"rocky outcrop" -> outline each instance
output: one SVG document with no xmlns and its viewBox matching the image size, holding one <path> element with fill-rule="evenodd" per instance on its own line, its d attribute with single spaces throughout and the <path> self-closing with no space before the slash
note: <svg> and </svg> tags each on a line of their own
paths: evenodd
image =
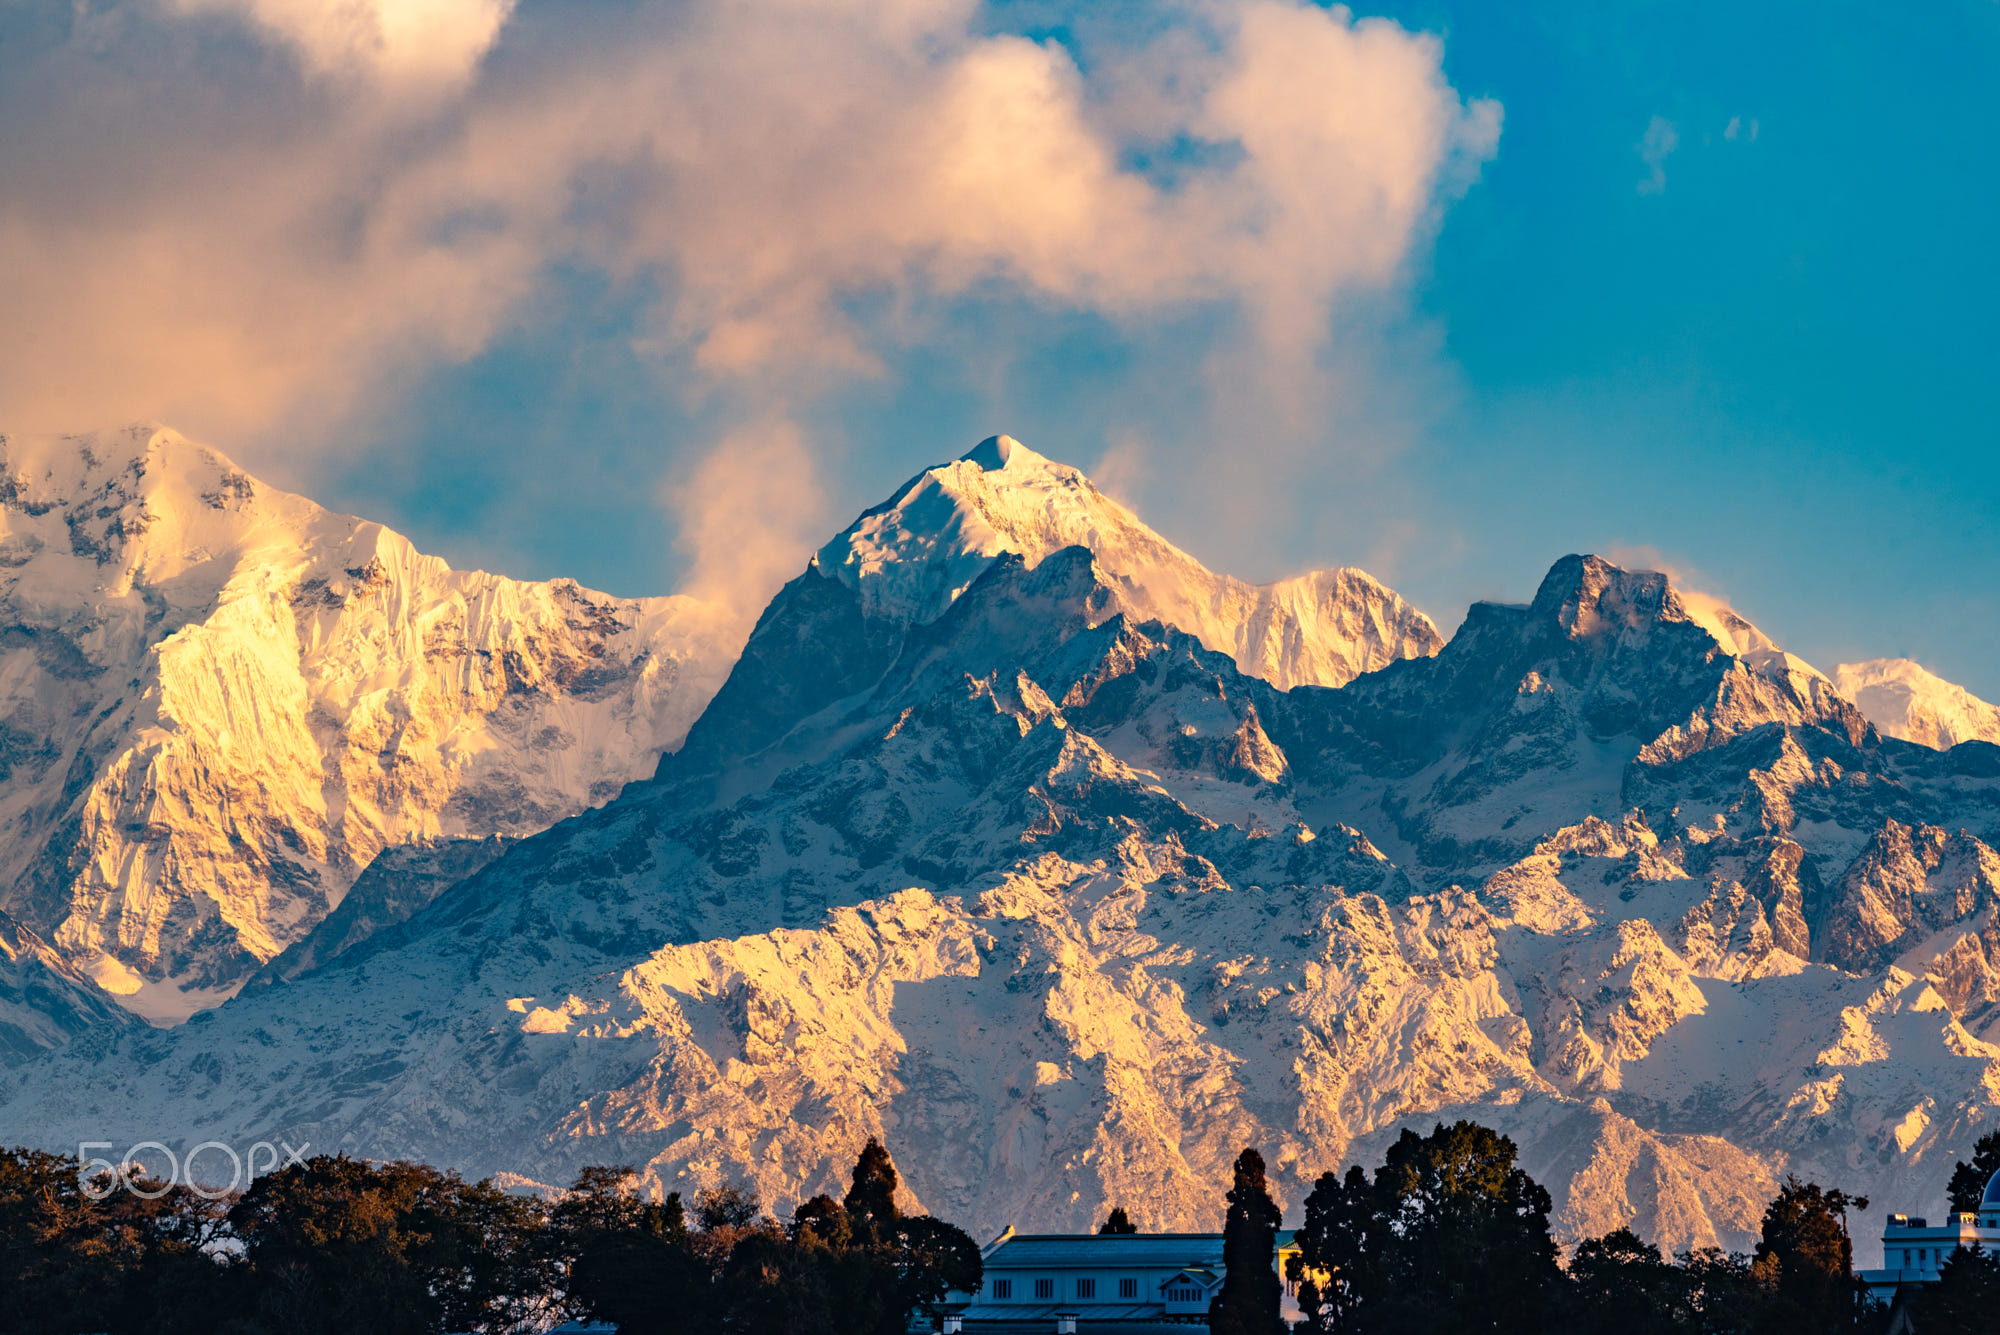
<svg viewBox="0 0 2000 1335">
<path fill-rule="evenodd" d="M 1850 972 L 1874 971 L 1895 959 L 1901 948 L 1942 929 L 2000 908 L 2000 856 L 1976 838 L 1927 825 L 1908 826 L 1889 818 L 1882 825 L 1842 877 L 1826 909 L 1822 956 Z"/>
</svg>

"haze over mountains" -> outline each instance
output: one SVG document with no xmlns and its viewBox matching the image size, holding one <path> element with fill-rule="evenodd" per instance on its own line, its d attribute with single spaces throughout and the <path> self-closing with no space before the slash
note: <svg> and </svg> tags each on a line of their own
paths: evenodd
<svg viewBox="0 0 2000 1335">
<path fill-rule="evenodd" d="M 261 548 L 240 535 L 222 460 L 162 436 L 72 480 L 7 442 L 24 625 L 53 628 L 7 647 L 16 718 L 100 717 L 0 789 L 35 844 L 0 902 L 32 934 L 0 966 L 34 974 L 50 1024 L 20 1023 L 0 1101 L 9 1136 L 51 1143 L 273 1139 L 562 1183 L 583 1163 L 636 1162 L 656 1186 L 751 1180 L 774 1207 L 830 1187 L 866 1136 L 883 1135 L 921 1205 L 972 1226 L 1084 1227 L 1117 1200 L 1148 1228 L 1213 1226 L 1229 1159 L 1258 1142 L 1294 1209 L 1308 1179 L 1436 1117 L 1470 1115 L 1515 1135 L 1570 1238 L 1630 1223 L 1664 1243 L 1741 1245 L 1785 1170 L 1921 1211 L 2000 1105 L 2000 746 L 1910 742 L 1737 615 L 1592 556 L 1557 560 L 1529 605 L 1476 604 L 1447 644 L 1420 613 L 1356 570 L 1255 587 L 1207 572 L 1069 469 L 1001 437 L 919 476 L 831 541 L 769 605 L 719 691 L 708 650 L 674 640 L 674 608 L 448 572 L 385 532 L 240 483 L 249 511 L 302 516 Z M 310 941 L 233 1001 L 166 1032 L 95 1014 L 85 970 L 123 985 L 92 950 L 161 988 L 225 989 L 302 937 Z M 385 863 L 369 888 L 354 878 L 380 848 L 438 835 L 529 834 L 466 851 L 463 878 Z M 302 699 L 296 743 L 240 747 L 251 700 Z M 686 729 L 647 782 L 594 791 L 564 756 L 633 778 Z M 213 491 L 221 536 L 169 516 Z M 250 821 L 240 804 L 267 785 L 294 797 Z M 411 736 L 411 782 L 379 719 Z"/>
</svg>

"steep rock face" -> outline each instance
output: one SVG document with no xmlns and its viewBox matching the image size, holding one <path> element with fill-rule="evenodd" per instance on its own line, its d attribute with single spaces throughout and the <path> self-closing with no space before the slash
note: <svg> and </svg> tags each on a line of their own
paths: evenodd
<svg viewBox="0 0 2000 1335">
<path fill-rule="evenodd" d="M 162 429 L 0 443 L 0 798 L 0 904 L 132 1010 L 170 1021 L 219 1000 L 336 906 L 357 873 L 383 849 L 415 838 L 527 833 L 615 794 L 622 782 L 645 775 L 712 694 L 730 655 L 707 610 L 684 599 L 613 600 L 564 581 L 537 585 L 452 570 L 379 525 L 332 514 L 252 479 L 219 454 Z"/>
<path fill-rule="evenodd" d="M 2000 708 L 1935 675 L 1908 659 L 1890 658 L 1839 665 L 1833 677 L 1837 685 L 1883 733 L 1943 750 L 1971 740 L 2000 745 Z"/>
<path fill-rule="evenodd" d="M 1851 971 L 1868 971 L 1888 963 L 1912 940 L 2000 908 L 2000 857 L 1974 837 L 1925 825 L 1911 827 L 1889 818 L 1840 880 L 1826 911 L 1824 958 Z"/>
<path fill-rule="evenodd" d="M 426 839 L 386 848 L 366 866 L 336 908 L 306 934 L 264 965 L 245 983 L 246 990 L 280 984 L 326 965 L 341 954 L 379 932 L 402 923 L 455 884 L 471 876 L 502 855 L 514 841 L 497 834 L 487 839 Z"/>
</svg>

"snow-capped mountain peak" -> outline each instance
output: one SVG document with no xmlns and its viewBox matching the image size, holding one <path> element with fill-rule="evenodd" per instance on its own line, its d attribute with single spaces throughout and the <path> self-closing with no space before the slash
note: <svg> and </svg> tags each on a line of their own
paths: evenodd
<svg viewBox="0 0 2000 1335">
<path fill-rule="evenodd" d="M 1001 552 L 1012 551 L 1035 563 L 1053 551 L 1071 545 L 1099 546 L 1093 539 L 1118 536 L 1120 528 L 1151 536 L 1135 518 L 1097 491 L 1079 470 L 1047 459 L 1006 436 L 990 437 L 960 458 L 917 475 L 886 502 L 867 511 L 817 553 L 814 563 L 859 593 L 866 616 L 920 625 L 936 619 Z"/>
<path fill-rule="evenodd" d="M 561 580 L 537 584 L 453 569 L 384 526 L 335 513 L 254 479 L 219 452 L 154 425 L 89 435 L 0 438 L 0 766 L 0 906 L 131 1011 L 170 1021 L 217 1002 L 324 916 L 381 848 L 442 837 L 532 833 L 642 777 L 706 702 L 736 648 L 706 609 L 684 598 L 614 599 Z"/>
<path fill-rule="evenodd" d="M 1067 546 L 1087 547 L 1117 586 L 1118 608 L 1136 620 L 1156 619 L 1184 628 L 1212 649 L 1232 655 L 1241 668 L 1285 688 L 1299 684 L 1337 685 L 1398 659 L 1433 654 L 1443 641 L 1428 618 L 1360 570 L 1320 571 L 1262 586 L 1215 573 L 1147 526 L 1074 467 L 1049 459 L 1005 434 L 982 441 L 959 459 L 919 473 L 884 503 L 867 511 L 815 555 L 813 568 L 840 581 L 858 596 L 864 617 L 913 626 L 935 621 L 1001 553 L 1014 552 L 1032 566 Z"/>
<path fill-rule="evenodd" d="M 1867 718 L 1888 735 L 1943 749 L 1971 740 L 2000 744 L 2000 708 L 1933 674 L 1914 661 L 1903 658 L 1883 658 L 1837 666 L 1834 676 L 1840 690 L 1851 698 Z"/>
</svg>

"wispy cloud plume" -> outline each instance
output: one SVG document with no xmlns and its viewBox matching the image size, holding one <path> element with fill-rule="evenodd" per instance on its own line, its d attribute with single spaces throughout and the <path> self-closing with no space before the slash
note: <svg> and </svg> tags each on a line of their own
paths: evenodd
<svg viewBox="0 0 2000 1335">
<path fill-rule="evenodd" d="M 812 549 L 812 539 L 829 521 L 816 450 L 796 421 L 775 416 L 732 431 L 701 459 L 688 477 L 665 484 L 662 498 L 680 522 L 675 544 L 689 560 L 688 574 L 680 591 L 713 605 L 721 616 L 745 623 L 787 579 L 801 572 Z"/>
<path fill-rule="evenodd" d="M 1674 123 L 1656 114 L 1651 119 L 1644 134 L 1636 147 L 1637 153 L 1648 170 L 1648 175 L 1637 184 L 1637 192 L 1642 195 L 1657 195 L 1664 192 L 1667 182 L 1665 167 L 1666 160 L 1679 147 L 1679 136 Z"/>
</svg>

